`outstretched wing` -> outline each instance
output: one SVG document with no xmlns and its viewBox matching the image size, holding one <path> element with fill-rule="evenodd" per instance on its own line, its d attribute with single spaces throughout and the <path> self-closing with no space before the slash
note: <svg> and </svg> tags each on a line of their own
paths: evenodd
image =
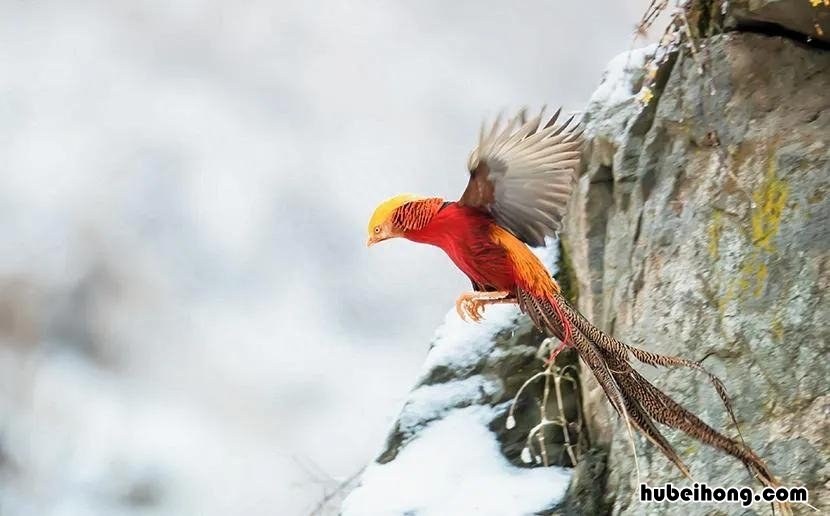
<svg viewBox="0 0 830 516">
<path fill-rule="evenodd" d="M 468 163 L 471 178 L 458 204 L 477 208 L 490 213 L 498 223 L 530 246 L 544 246 L 544 236 L 554 236 L 561 226 L 579 163 L 581 134 L 577 124 L 569 129 L 573 116 L 561 124 L 555 125 L 561 109 L 544 123 L 544 111 L 526 122 L 524 109 L 504 126 L 499 116 L 488 131 L 483 124 L 478 145 L 471 153 Z"/>
</svg>

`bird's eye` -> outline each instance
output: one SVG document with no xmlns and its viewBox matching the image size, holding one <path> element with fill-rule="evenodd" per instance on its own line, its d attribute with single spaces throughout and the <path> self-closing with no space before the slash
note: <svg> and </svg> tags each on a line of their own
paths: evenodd
<svg viewBox="0 0 830 516">
<path fill-rule="evenodd" d="M 376 234 L 380 233 L 380 226 L 375 226 L 373 231 L 374 231 L 375 235 Z"/>
</svg>

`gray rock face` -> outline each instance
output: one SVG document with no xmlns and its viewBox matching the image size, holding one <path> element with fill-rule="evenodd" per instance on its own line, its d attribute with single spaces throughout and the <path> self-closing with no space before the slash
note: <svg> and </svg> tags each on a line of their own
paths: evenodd
<svg viewBox="0 0 830 516">
<path fill-rule="evenodd" d="M 814 39 L 830 43 L 830 5 L 825 4 L 823 0 L 808 0 L 803 2 L 790 0 L 731 0 L 725 10 L 726 17 L 725 24 L 727 29 L 751 30 L 755 29 L 766 30 L 773 28 L 778 28 L 802 34 L 807 38 Z"/>
<path fill-rule="evenodd" d="M 589 145 L 564 238 L 578 287 L 580 310 L 600 327 L 634 346 L 701 361 L 726 382 L 745 441 L 765 460 L 784 485 L 805 485 L 810 491 L 810 502 L 824 512 L 830 510 L 830 368 L 828 364 L 830 311 L 827 293 L 830 275 L 830 53 L 780 37 L 749 33 L 732 33 L 707 40 L 708 71 L 700 76 L 692 59 L 684 55 L 664 68 L 665 82 L 645 109 L 633 95 L 619 102 L 598 101 L 587 110 Z M 643 514 L 644 508 L 632 493 L 637 483 L 633 458 L 622 427 L 596 384 L 586 379 L 585 404 L 592 435 L 607 447 L 609 469 L 605 500 L 617 514 Z M 736 436 L 710 384 L 690 371 L 661 370 L 651 375 L 652 382 L 715 427 Z M 758 485 L 737 461 L 680 434 L 666 432 L 698 481 L 720 486 Z M 642 482 L 690 484 L 653 446 L 636 438 Z M 741 512 L 740 506 L 654 504 L 644 507 L 650 514 L 704 514 Z M 769 507 L 755 504 L 748 512 L 768 513 Z"/>
</svg>

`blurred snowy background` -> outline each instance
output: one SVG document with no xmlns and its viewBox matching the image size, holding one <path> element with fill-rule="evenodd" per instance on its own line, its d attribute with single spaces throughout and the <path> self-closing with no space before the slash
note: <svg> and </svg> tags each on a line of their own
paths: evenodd
<svg viewBox="0 0 830 516">
<path fill-rule="evenodd" d="M 404 190 L 456 198 L 466 182 L 464 165 L 483 116 L 521 105 L 561 104 L 580 110 L 598 84 L 606 61 L 631 45 L 631 33 L 648 0 L 395 2 L 372 0 L 302 2 L 191 0 L 149 2 L 2 0 L 0 4 L 0 411 L 0 511 L 1 515 L 236 514 L 309 514 L 329 491 L 374 456 L 426 353 L 434 329 L 467 282 L 437 249 L 397 241 L 366 250 L 365 225 L 376 202 Z"/>
</svg>

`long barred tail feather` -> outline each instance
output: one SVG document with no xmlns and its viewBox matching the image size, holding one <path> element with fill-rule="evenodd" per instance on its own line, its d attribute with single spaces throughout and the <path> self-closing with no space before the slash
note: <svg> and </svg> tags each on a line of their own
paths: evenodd
<svg viewBox="0 0 830 516">
<path fill-rule="evenodd" d="M 730 455 L 741 460 L 754 475 L 766 486 L 778 486 L 777 481 L 763 461 L 746 445 L 721 434 L 676 402 L 645 379 L 636 371 L 632 369 L 626 381 L 632 383 L 632 390 L 642 391 L 647 402 L 651 404 L 648 409 L 653 419 L 663 424 L 680 430 L 697 440 L 721 450 Z"/>
<path fill-rule="evenodd" d="M 641 431 L 644 431 L 639 422 L 641 418 L 636 406 L 632 406 L 620 387 L 614 372 L 603 357 L 601 350 L 580 331 L 576 330 L 572 334 L 574 346 L 582 359 L 588 364 L 601 387 L 615 410 L 622 418 L 626 426 L 626 430 L 633 455 L 637 478 L 637 482 L 640 483 L 640 469 L 631 427 L 633 426 Z M 635 411 L 634 417 L 629 412 L 629 406 Z M 560 322 L 560 326 L 568 324 L 566 320 Z M 686 471 L 680 464 L 681 470 Z M 564 329 L 561 334 L 565 334 Z"/>
<path fill-rule="evenodd" d="M 606 352 L 616 355 L 622 360 L 627 361 L 629 353 L 642 363 L 656 367 L 684 367 L 696 370 L 704 374 L 708 377 L 726 410 L 739 435 L 740 441 L 744 443 L 743 437 L 729 396 L 721 380 L 697 362 L 679 357 L 654 353 L 628 345 L 601 331 L 587 320 L 580 312 L 569 305 L 566 299 L 559 294 L 555 294 L 555 298 L 562 307 L 562 311 L 566 312 L 568 320 L 577 328 L 587 334 Z"/>
<path fill-rule="evenodd" d="M 562 344 L 565 346 L 569 345 L 571 341 L 573 329 L 571 322 L 565 315 L 563 311 L 562 304 L 555 299 L 551 299 L 551 304 L 556 314 L 558 320 L 562 322 L 563 332 Z M 554 294 L 555 297 L 560 294 Z"/>
<path fill-rule="evenodd" d="M 629 417 L 624 395 L 616 381 L 613 373 L 608 366 L 596 344 L 589 340 L 579 330 L 567 332 L 567 328 L 571 325 L 568 319 L 557 315 L 562 312 L 554 307 L 555 302 L 544 298 L 538 298 L 523 289 L 519 289 L 517 299 L 520 309 L 527 314 L 538 328 L 557 337 L 564 342 L 566 334 L 570 333 L 571 339 L 579 355 L 589 366 L 612 406 L 615 410 L 624 420 L 634 456 L 635 465 L 639 482 L 639 466 L 631 428 L 632 424 L 636 426 L 636 420 Z"/>
<path fill-rule="evenodd" d="M 632 422 L 649 441 L 660 449 L 663 454 L 682 472 L 685 477 L 692 481 L 694 481 L 686 465 L 671 445 L 665 438 L 656 426 L 651 418 L 647 409 L 636 398 L 629 395 L 630 387 L 629 382 L 627 378 L 618 378 L 618 382 L 625 393 L 624 396 Z"/>
<path fill-rule="evenodd" d="M 573 339 L 573 326 L 569 318 L 555 298 L 549 299 L 538 298 L 525 290 L 519 288 L 517 298 L 520 309 L 524 312 L 529 315 L 533 323 L 539 328 L 552 334 L 561 340 L 564 345 L 569 344 Z"/>
<path fill-rule="evenodd" d="M 740 460 L 766 487 L 778 487 L 778 482 L 762 459 L 745 444 L 742 438 L 738 441 L 721 434 L 650 383 L 634 369 L 629 356 L 633 356 L 640 362 L 657 367 L 687 367 L 701 372 L 707 375 L 735 425 L 737 426 L 731 403 L 722 382 L 698 363 L 678 357 L 656 354 L 623 343 L 599 330 L 570 305 L 564 297 L 557 293 L 551 299 L 534 296 L 520 288 L 517 298 L 521 310 L 529 315 L 536 326 L 561 340 L 568 339 L 582 360 L 592 372 L 615 410 L 625 421 L 627 427 L 634 426 L 651 442 L 686 476 L 691 478 L 689 471 L 678 454 L 656 427 L 656 422 L 681 431 L 699 441 L 722 451 Z"/>
</svg>

